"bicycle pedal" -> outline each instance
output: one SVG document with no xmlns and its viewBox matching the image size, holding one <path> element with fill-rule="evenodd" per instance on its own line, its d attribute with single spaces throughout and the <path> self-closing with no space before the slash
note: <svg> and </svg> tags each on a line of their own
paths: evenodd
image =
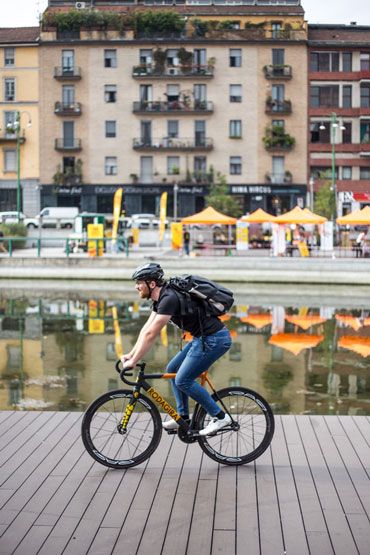
<svg viewBox="0 0 370 555">
<path fill-rule="evenodd" d="M 166 431 L 168 435 L 177 435 L 177 430 L 164 430 Z"/>
</svg>

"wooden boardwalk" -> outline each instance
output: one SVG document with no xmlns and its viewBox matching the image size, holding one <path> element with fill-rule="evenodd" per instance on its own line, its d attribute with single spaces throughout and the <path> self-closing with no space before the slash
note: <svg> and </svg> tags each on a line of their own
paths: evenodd
<svg viewBox="0 0 370 555">
<path fill-rule="evenodd" d="M 212 554 L 239 555 L 370 554 L 370 417 L 353 417 L 289 416 L 277 417 L 275 436 L 271 448 L 254 463 L 237 468 L 219 466 L 204 455 L 197 444 L 185 445 L 175 437 L 164 434 L 160 447 L 146 464 L 128 470 L 109 470 L 93 461 L 84 450 L 80 437 L 81 414 L 57 412 L 0 412 L 0 554 L 84 555 L 132 554 L 149 555 L 208 555 Z"/>
</svg>

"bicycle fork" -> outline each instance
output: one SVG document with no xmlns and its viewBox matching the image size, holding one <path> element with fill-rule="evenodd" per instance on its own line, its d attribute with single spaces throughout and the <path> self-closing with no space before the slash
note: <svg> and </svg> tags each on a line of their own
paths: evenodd
<svg viewBox="0 0 370 555">
<path fill-rule="evenodd" d="M 123 435 L 127 433 L 127 426 L 130 420 L 132 414 L 135 409 L 136 404 L 140 394 L 140 389 L 135 387 L 129 403 L 128 403 L 124 412 L 122 416 L 121 420 L 117 426 L 117 429 L 120 434 Z"/>
</svg>

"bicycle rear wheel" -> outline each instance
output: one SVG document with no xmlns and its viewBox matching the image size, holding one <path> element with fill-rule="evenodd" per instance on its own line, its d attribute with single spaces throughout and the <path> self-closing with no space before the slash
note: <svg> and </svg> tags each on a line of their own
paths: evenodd
<svg viewBox="0 0 370 555">
<path fill-rule="evenodd" d="M 270 445 L 274 432 L 274 417 L 271 409 L 267 402 L 260 395 L 253 391 L 242 387 L 229 387 L 216 392 L 213 397 L 220 406 L 220 410 L 225 410 L 217 399 L 221 399 L 223 404 L 236 423 L 236 428 L 227 427 L 213 436 L 198 437 L 199 445 L 208 456 L 217 462 L 228 465 L 239 465 L 248 463 L 259 457 Z M 211 418 L 201 406 L 196 419 L 196 429 L 202 429 L 208 424 Z"/>
<path fill-rule="evenodd" d="M 135 466 L 141 463 L 151 456 L 159 444 L 162 433 L 162 424 L 158 410 L 151 400 L 140 394 L 137 400 L 135 408 L 130 417 L 125 434 L 120 434 L 118 430 L 119 425 L 127 406 L 132 401 L 132 390 L 117 390 L 105 393 L 94 401 L 88 408 L 83 418 L 81 432 L 84 445 L 89 454 L 98 462 L 111 468 L 126 468 Z"/>
</svg>

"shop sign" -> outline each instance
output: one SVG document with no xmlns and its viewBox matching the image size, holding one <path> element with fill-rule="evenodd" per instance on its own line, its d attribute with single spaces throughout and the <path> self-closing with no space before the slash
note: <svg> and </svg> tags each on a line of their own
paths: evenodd
<svg viewBox="0 0 370 555">
<path fill-rule="evenodd" d="M 245 193 L 248 194 L 270 194 L 273 192 L 271 187 L 270 186 L 248 185 L 239 185 L 237 186 L 231 186 L 231 192 L 235 194 Z"/>
<path fill-rule="evenodd" d="M 75 186 L 69 187 L 59 186 L 55 186 L 53 191 L 57 194 L 72 195 L 81 195 L 82 193 L 82 187 L 73 187 Z"/>
</svg>

